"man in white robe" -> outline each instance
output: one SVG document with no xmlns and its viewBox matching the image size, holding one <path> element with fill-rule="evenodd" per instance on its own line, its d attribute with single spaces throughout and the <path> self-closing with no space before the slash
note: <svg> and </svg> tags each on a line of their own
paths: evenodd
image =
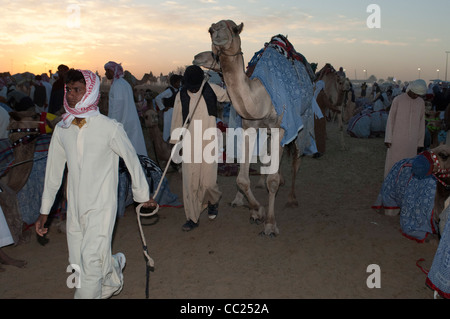
<svg viewBox="0 0 450 319">
<path fill-rule="evenodd" d="M 98 107 L 100 80 L 92 71 L 70 70 L 67 77 L 64 101 L 64 107 L 67 113 L 63 114 L 62 119 L 55 128 L 49 148 L 40 215 L 36 223 L 36 233 L 41 236 L 48 232 L 45 226 L 49 213 L 61 184 L 66 164 L 68 172 L 67 179 L 67 237 L 70 265 L 75 271 L 79 271 L 78 284 L 75 293 L 75 298 L 108 298 L 121 291 L 123 284 L 122 270 L 125 264 L 125 256 L 121 253 L 111 256 L 111 240 L 117 212 L 117 202 L 119 170 L 119 157 L 123 158 L 131 176 L 134 201 L 144 203 L 144 207 L 153 207 L 156 203 L 150 198 L 149 187 L 140 162 L 134 149 L 121 124 L 101 114 Z"/>
<path fill-rule="evenodd" d="M 385 179 L 394 164 L 403 159 L 415 157 L 419 148 L 424 148 L 425 128 L 425 105 L 424 101 L 420 96 L 425 95 L 427 88 L 425 81 L 421 80 L 417 80 L 409 84 L 407 92 L 398 96 L 393 100 L 387 121 L 385 135 L 385 144 L 387 149 L 384 175 Z"/>
<path fill-rule="evenodd" d="M 121 65 L 111 61 L 104 66 L 106 72 L 105 74 L 108 79 L 113 81 L 112 82 L 109 93 L 109 98 L 108 117 L 114 119 L 123 124 L 123 126 L 132 144 L 136 150 L 137 154 L 141 155 L 148 156 L 145 141 L 134 98 L 131 86 L 123 77 L 123 69 Z"/>
</svg>

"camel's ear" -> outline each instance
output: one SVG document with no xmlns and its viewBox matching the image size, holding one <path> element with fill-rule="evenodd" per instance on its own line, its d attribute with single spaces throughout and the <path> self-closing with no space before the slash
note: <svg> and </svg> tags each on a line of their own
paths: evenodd
<svg viewBox="0 0 450 319">
<path fill-rule="evenodd" d="M 240 34 L 242 32 L 244 24 L 243 26 L 243 23 L 240 23 L 242 24 L 236 26 L 233 28 L 233 32 L 236 34 Z"/>
</svg>

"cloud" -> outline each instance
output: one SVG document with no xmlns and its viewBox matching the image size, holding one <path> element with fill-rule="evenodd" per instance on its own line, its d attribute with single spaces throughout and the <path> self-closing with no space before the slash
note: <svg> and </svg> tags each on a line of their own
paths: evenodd
<svg viewBox="0 0 450 319">
<path fill-rule="evenodd" d="M 395 42 L 387 40 L 366 40 L 368 39 L 362 41 L 362 43 L 366 44 L 375 45 L 394 46 L 408 46 L 409 44 L 405 42 Z"/>
</svg>

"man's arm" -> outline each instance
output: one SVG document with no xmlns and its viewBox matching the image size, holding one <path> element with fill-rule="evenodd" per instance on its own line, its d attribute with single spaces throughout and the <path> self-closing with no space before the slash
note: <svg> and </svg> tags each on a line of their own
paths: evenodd
<svg viewBox="0 0 450 319">
<path fill-rule="evenodd" d="M 157 96 L 156 95 L 155 102 L 156 104 L 160 111 L 165 109 L 165 104 L 164 106 L 163 100 L 164 98 L 168 98 L 172 96 L 172 92 L 170 89 L 166 89 L 166 90 L 162 92 Z"/>
<path fill-rule="evenodd" d="M 140 203 L 147 203 L 150 199 L 150 195 L 149 186 L 147 180 L 136 152 L 124 129 L 122 124 L 117 123 L 117 128 L 111 140 L 111 147 L 113 151 L 121 157 L 124 161 L 128 171 L 130 173 L 132 185 L 133 200 Z"/>
<path fill-rule="evenodd" d="M 44 190 L 42 196 L 42 201 L 40 211 L 40 215 L 38 219 L 35 223 L 35 228 L 38 235 L 42 236 L 48 231 L 44 226 L 54 202 L 55 197 L 61 185 L 65 166 L 67 160 L 65 152 L 60 140 L 59 133 L 59 127 L 56 127 L 51 140 L 48 152 L 44 184 Z"/>
</svg>

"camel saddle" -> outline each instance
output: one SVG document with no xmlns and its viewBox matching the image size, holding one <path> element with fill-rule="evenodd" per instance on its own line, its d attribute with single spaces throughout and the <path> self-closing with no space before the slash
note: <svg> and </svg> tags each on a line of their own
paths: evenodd
<svg viewBox="0 0 450 319">
<path fill-rule="evenodd" d="M 311 66 L 303 55 L 296 51 L 293 46 L 290 42 L 285 36 L 279 34 L 272 37 L 269 43 L 265 43 L 264 48 L 254 54 L 253 58 L 252 58 L 247 67 L 247 71 L 246 73 L 249 78 L 252 75 L 255 68 L 262 55 L 267 47 L 271 47 L 284 56 L 289 60 L 295 60 L 301 62 L 305 67 L 312 81 L 314 81 L 315 77 L 314 71 L 313 71 Z"/>
</svg>

